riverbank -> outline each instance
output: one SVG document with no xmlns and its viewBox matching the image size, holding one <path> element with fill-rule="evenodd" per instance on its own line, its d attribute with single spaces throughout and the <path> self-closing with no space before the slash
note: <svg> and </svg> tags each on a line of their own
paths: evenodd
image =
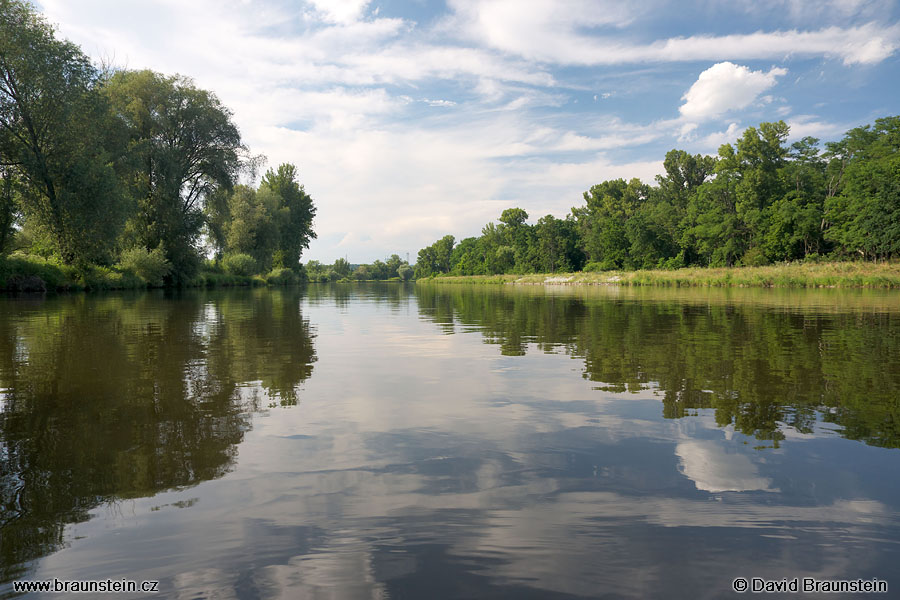
<svg viewBox="0 0 900 600">
<path fill-rule="evenodd" d="M 23 255 L 0 257 L 0 292 L 52 292 L 122 290 L 137 290 L 164 287 L 157 282 L 149 280 L 130 270 L 110 267 L 89 266 L 80 270 L 74 266 L 64 265 L 39 257 Z M 185 287 L 202 288 L 280 285 L 300 284 L 301 280 L 291 269 L 275 269 L 268 274 L 246 275 L 229 274 L 221 270 L 203 269 Z"/>
<path fill-rule="evenodd" d="M 457 283 L 543 285 L 614 285 L 637 286 L 718 287 L 837 288 L 900 288 L 900 263 L 836 262 L 832 263 L 792 263 L 759 267 L 707 268 L 698 267 L 668 270 L 615 271 L 520 275 L 512 274 L 481 276 L 443 276 L 416 280 L 420 283 L 432 283 L 451 284 Z"/>
</svg>

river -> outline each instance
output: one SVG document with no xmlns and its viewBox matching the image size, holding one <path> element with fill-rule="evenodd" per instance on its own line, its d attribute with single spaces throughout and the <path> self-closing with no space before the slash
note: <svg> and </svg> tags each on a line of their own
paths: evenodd
<svg viewBox="0 0 900 600">
<path fill-rule="evenodd" d="M 13 596 L 13 581 L 157 580 L 160 598 L 717 598 L 730 595 L 736 578 L 882 581 L 900 591 L 900 296 L 895 292 L 378 284 L 313 284 L 306 288 L 0 297 L 0 596 Z"/>
</svg>

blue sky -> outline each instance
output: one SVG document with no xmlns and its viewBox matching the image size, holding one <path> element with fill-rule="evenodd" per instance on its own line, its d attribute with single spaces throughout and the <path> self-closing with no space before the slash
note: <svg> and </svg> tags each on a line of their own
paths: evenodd
<svg viewBox="0 0 900 600">
<path fill-rule="evenodd" d="M 315 239 L 303 258 L 330 262 L 344 255 L 356 264 L 407 252 L 414 263 L 417 250 L 449 232 L 459 238 L 480 234 L 481 227 L 512 205 L 526 209 L 532 222 L 549 213 L 563 218 L 591 185 L 606 179 L 638 177 L 651 183 L 670 148 L 714 154 L 721 143 L 734 141 L 746 127 L 782 118 L 792 126 L 792 137 L 840 138 L 847 129 L 900 113 L 900 11 L 894 0 L 706 0 L 695 2 L 576 0 L 309 0 L 146 0 L 138 2 L 99 0 L 43 0 L 38 4 L 52 24 L 97 61 L 191 76 L 199 87 L 213 90 L 230 109 L 251 151 L 268 157 L 268 167 L 292 161 L 318 208 Z"/>
</svg>

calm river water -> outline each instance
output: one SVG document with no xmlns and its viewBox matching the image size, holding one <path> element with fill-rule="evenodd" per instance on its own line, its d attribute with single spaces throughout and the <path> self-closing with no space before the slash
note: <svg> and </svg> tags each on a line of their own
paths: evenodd
<svg viewBox="0 0 900 600">
<path fill-rule="evenodd" d="M 0 596 L 12 595 L 12 582 L 23 580 L 158 580 L 161 598 L 730 598 L 735 577 L 883 580 L 900 593 L 900 301 L 898 293 L 753 290 L 698 290 L 374 284 L 162 294 L 0 298 Z"/>
</svg>

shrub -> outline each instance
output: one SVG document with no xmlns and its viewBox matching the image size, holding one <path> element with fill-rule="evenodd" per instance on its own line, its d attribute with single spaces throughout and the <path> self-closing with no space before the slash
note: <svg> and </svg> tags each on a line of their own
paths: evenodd
<svg viewBox="0 0 900 600">
<path fill-rule="evenodd" d="M 291 269 L 285 268 L 275 268 L 264 277 L 269 285 L 293 285 L 297 283 L 299 278 Z"/>
<path fill-rule="evenodd" d="M 353 272 L 352 277 L 359 281 L 368 280 L 372 278 L 369 270 L 367 265 L 361 265 Z"/>
<path fill-rule="evenodd" d="M 5 289 L 9 291 L 26 292 L 46 292 L 47 288 L 46 283 L 39 276 L 33 275 L 14 274 L 7 278 L 4 285 Z"/>
<path fill-rule="evenodd" d="M 146 281 L 130 271 L 121 272 L 112 268 L 99 266 L 87 266 L 80 271 L 77 277 L 77 281 L 80 286 L 93 291 L 102 290 L 125 289 L 132 289 L 145 288 L 147 284 Z"/>
<path fill-rule="evenodd" d="M 118 266 L 123 270 L 129 271 L 140 277 L 150 286 L 159 287 L 163 285 L 164 279 L 171 271 L 171 265 L 165 256 L 161 246 L 149 251 L 144 248 L 137 247 L 124 251 Z"/>
<path fill-rule="evenodd" d="M 74 282 L 75 276 L 75 270 L 72 266 L 59 265 L 52 261 L 39 256 L 21 254 L 17 253 L 7 257 L 0 257 L 0 290 L 4 289 L 12 291 L 39 291 L 40 285 L 39 280 L 44 284 L 44 288 L 48 291 L 64 290 L 77 286 Z"/>
<path fill-rule="evenodd" d="M 225 272 L 232 275 L 245 276 L 250 276 L 254 274 L 257 268 L 255 260 L 250 255 L 239 253 L 226 255 L 223 259 L 222 264 Z"/>
<path fill-rule="evenodd" d="M 740 261 L 743 266 L 764 266 L 770 264 L 770 262 L 763 251 L 758 246 L 747 250 Z"/>
</svg>

